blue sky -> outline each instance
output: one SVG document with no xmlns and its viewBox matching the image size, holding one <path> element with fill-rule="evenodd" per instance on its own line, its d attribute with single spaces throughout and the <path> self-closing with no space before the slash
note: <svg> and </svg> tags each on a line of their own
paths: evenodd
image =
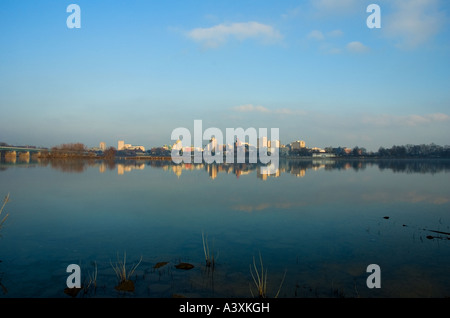
<svg viewBox="0 0 450 318">
<path fill-rule="evenodd" d="M 310 147 L 358 146 L 373 150 L 398 144 L 436 143 L 442 145 L 450 145 L 450 53 L 449 2 L 442 0 L 389 0 L 224 1 L 220 0 L 170 1 L 55 1 L 1 0 L 0 5 L 0 141 L 12 144 L 50 146 L 71 142 L 81 142 L 96 147 L 101 140 L 115 147 L 119 139 L 148 148 L 171 143 L 171 131 L 179 126 L 193 129 L 194 119 L 203 119 L 203 127 L 234 128 L 279 128 L 281 144 L 301 139 Z M 381 29 L 368 29 L 366 7 L 373 2 L 381 7 Z M 78 4 L 81 9 L 81 29 L 68 29 L 66 7 L 72 3 Z"/>
</svg>

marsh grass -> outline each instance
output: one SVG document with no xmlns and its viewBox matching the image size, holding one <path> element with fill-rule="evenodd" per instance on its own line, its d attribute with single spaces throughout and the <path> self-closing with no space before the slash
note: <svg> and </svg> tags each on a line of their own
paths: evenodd
<svg viewBox="0 0 450 318">
<path fill-rule="evenodd" d="M 94 262 L 94 271 L 92 275 L 91 272 L 88 272 L 88 280 L 84 287 L 84 292 L 85 294 L 89 293 L 89 292 L 92 288 L 94 292 L 94 294 L 97 288 L 97 276 L 98 272 L 97 268 L 97 264 L 98 263 Z"/>
<path fill-rule="evenodd" d="M 260 266 L 260 270 L 258 270 L 255 259 L 255 257 L 253 257 L 253 265 L 254 273 L 253 272 L 251 264 L 250 267 L 250 272 L 257 291 L 257 294 L 259 298 L 267 298 L 267 267 L 265 270 L 263 263 L 261 253 L 259 253 Z M 286 270 L 277 292 L 275 296 L 273 297 L 277 298 L 279 294 L 284 281 L 286 274 Z M 256 297 L 255 296 L 251 287 L 250 286 L 250 291 L 252 295 L 252 297 Z"/>
<path fill-rule="evenodd" d="M 1 230 L 2 226 L 6 220 L 9 215 L 10 214 L 6 214 L 2 219 L 2 213 L 6 205 L 9 201 L 9 197 L 10 197 L 9 193 L 8 193 L 3 200 L 2 207 L 1 205 L 0 212 L 0 228 Z"/>
<path fill-rule="evenodd" d="M 115 288 L 120 291 L 134 291 L 134 284 L 132 280 L 130 278 L 134 273 L 135 271 L 142 261 L 142 256 L 137 264 L 133 265 L 129 271 L 127 271 L 126 266 L 126 252 L 124 252 L 124 254 L 123 261 L 119 259 L 119 257 L 117 254 L 117 260 L 116 264 L 112 264 L 110 260 L 111 265 L 116 274 L 119 281 L 119 283 Z"/>
<path fill-rule="evenodd" d="M 206 266 L 214 268 L 215 266 L 215 258 L 213 248 L 210 252 L 210 250 L 207 237 L 202 231 L 203 251 L 204 249 L 205 260 Z"/>
</svg>

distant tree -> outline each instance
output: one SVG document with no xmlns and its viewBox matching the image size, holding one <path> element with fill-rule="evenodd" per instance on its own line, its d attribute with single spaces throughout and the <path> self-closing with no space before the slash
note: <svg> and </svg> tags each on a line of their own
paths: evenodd
<svg viewBox="0 0 450 318">
<path fill-rule="evenodd" d="M 67 144 L 60 144 L 62 145 L 52 147 L 51 150 L 54 152 L 75 152 L 79 153 L 84 152 L 88 149 L 87 148 L 84 144 L 80 143 L 69 143 Z"/>
<path fill-rule="evenodd" d="M 112 147 L 108 147 L 103 153 L 104 157 L 107 159 L 113 159 L 116 155 L 117 151 L 116 148 L 115 148 L 111 146 Z"/>
</svg>

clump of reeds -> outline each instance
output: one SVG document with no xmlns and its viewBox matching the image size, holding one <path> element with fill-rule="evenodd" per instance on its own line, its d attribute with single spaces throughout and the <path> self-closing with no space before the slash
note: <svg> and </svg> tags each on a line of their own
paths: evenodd
<svg viewBox="0 0 450 318">
<path fill-rule="evenodd" d="M 117 262 L 114 266 L 110 261 L 112 267 L 116 274 L 119 281 L 119 284 L 115 287 L 117 290 L 124 291 L 134 291 L 134 284 L 132 280 L 130 278 L 133 274 L 141 262 L 142 260 L 142 256 L 137 264 L 133 265 L 129 271 L 127 271 L 126 266 L 126 253 L 124 253 L 124 257 L 122 262 L 117 255 Z"/>
<path fill-rule="evenodd" d="M 202 231 L 203 250 L 204 248 L 205 262 L 207 267 L 211 267 L 214 268 L 215 264 L 215 259 L 214 252 L 212 251 L 210 252 L 207 236 L 206 237 Z"/>
<path fill-rule="evenodd" d="M 251 264 L 250 266 L 250 272 L 254 283 L 257 290 L 257 294 L 259 298 L 266 298 L 267 296 L 267 267 L 264 271 L 264 267 L 261 255 L 259 252 L 260 265 L 261 267 L 260 272 L 259 272 L 256 264 L 255 257 L 253 257 L 253 266 L 255 273 L 255 275 L 253 272 Z M 275 296 L 275 298 L 277 298 L 280 292 L 283 283 L 285 278 L 286 273 L 285 271 L 283 278 L 281 282 L 278 290 Z M 250 291 L 252 295 L 252 297 L 256 297 L 253 293 L 252 288 L 250 288 Z"/>
<path fill-rule="evenodd" d="M 1 205 L 0 212 L 0 218 L 1 216 L 1 215 L 6 205 L 9 201 L 9 195 L 10 197 L 9 193 L 8 193 L 3 200 L 2 207 Z M 0 230 L 2 226 L 6 220 L 9 214 L 6 214 L 0 221 Z"/>
<path fill-rule="evenodd" d="M 91 287 L 91 285 L 94 290 L 95 293 L 97 286 L 97 272 L 98 274 L 97 268 L 97 264 L 98 263 L 94 262 L 94 272 L 91 276 L 91 274 L 89 271 L 88 276 L 89 279 L 84 288 L 86 294 L 90 289 Z"/>
</svg>

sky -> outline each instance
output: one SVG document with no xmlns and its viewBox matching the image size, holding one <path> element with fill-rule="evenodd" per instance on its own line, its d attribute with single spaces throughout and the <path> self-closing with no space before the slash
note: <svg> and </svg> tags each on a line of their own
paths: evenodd
<svg viewBox="0 0 450 318">
<path fill-rule="evenodd" d="M 450 146 L 450 2 L 443 0 L 308 0 L 303 1 L 219 0 L 147 1 L 55 0 L 1 0 L 0 8 L 0 141 L 11 144 L 50 147 L 64 143 L 81 142 L 91 148 L 103 142 L 116 148 L 118 140 L 148 148 L 174 143 L 170 135 L 177 127 L 185 127 L 193 132 L 194 120 L 202 120 L 203 129 L 215 126 L 225 132 L 227 128 L 278 128 L 281 144 L 303 139 L 308 147 L 364 147 L 369 150 L 396 145 L 437 143 Z M 373 12 L 366 12 L 371 3 L 380 7 L 380 28 L 368 28 L 367 20 Z M 80 7 L 80 28 L 69 28 L 67 21 L 73 12 L 66 9 L 72 3 Z"/>
</svg>

